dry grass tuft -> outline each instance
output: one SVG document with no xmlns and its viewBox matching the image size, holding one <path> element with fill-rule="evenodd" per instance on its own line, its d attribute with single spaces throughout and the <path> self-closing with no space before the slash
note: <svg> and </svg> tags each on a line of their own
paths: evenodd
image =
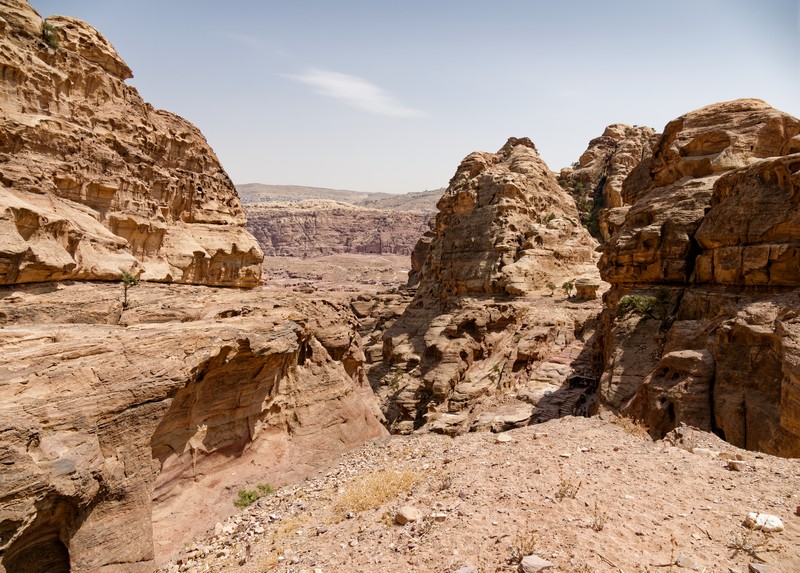
<svg viewBox="0 0 800 573">
<path fill-rule="evenodd" d="M 761 532 L 761 538 L 757 539 L 755 533 L 751 530 L 745 530 L 744 532 L 733 535 L 732 539 L 728 544 L 728 548 L 733 550 L 732 558 L 737 555 L 743 553 L 758 561 L 763 563 L 765 561 L 757 554 L 763 552 L 776 551 L 777 549 L 771 546 L 769 537 L 765 533 Z"/>
<path fill-rule="evenodd" d="M 595 499 L 594 506 L 592 528 L 595 532 L 599 532 L 603 530 L 607 519 L 607 515 L 599 506 Z"/>
<path fill-rule="evenodd" d="M 622 428 L 626 433 L 650 440 L 649 429 L 641 420 L 620 416 L 613 421 Z"/>
<path fill-rule="evenodd" d="M 420 479 L 418 474 L 408 470 L 383 469 L 368 473 L 357 477 L 346 486 L 345 490 L 336 501 L 333 507 L 334 513 L 341 519 L 349 513 L 374 509 L 393 499 L 402 493 L 408 492 Z"/>
<path fill-rule="evenodd" d="M 507 561 L 510 565 L 516 565 L 520 563 L 524 557 L 535 553 L 537 542 L 537 533 L 529 528 L 527 523 L 522 529 L 518 531 L 511 546 L 511 553 Z"/>
</svg>

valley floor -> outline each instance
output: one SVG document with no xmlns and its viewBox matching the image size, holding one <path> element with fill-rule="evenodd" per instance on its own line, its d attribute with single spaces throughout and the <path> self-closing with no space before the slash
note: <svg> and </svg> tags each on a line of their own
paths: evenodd
<svg viewBox="0 0 800 573">
<path fill-rule="evenodd" d="M 800 572 L 800 462 L 737 449 L 712 435 L 685 428 L 683 437 L 653 443 L 640 428 L 627 421 L 567 417 L 501 434 L 473 433 L 453 438 L 431 434 L 387 437 L 345 454 L 334 465 L 300 483 L 282 487 L 214 528 L 204 540 L 188 543 L 179 558 L 161 571 L 307 572 L 378 571 L 510 572 L 519 570 L 519 559 L 532 553 L 553 563 L 552 572 L 710 572 L 759 571 L 783 573 Z M 768 535 L 743 525 L 749 511 L 779 516 L 786 529 Z M 395 518 L 404 505 L 420 510 L 419 518 L 401 527 Z"/>
</svg>

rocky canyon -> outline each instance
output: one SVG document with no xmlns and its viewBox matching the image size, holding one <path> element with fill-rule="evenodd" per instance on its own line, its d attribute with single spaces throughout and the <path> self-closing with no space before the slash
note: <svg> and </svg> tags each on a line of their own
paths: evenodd
<svg viewBox="0 0 800 573">
<path fill-rule="evenodd" d="M 386 432 L 375 414 L 380 411 L 365 378 L 356 322 L 345 301 L 262 296 L 259 290 L 241 290 L 260 285 L 263 255 L 254 237 L 244 228 L 245 218 L 235 188 L 200 132 L 186 120 L 147 105 L 125 81 L 131 71 L 100 32 L 80 20 L 59 16 L 44 20 L 24 1 L 4 0 L 0 5 L 0 49 L 3 74 L 0 136 L 2 225 L 0 236 L 0 345 L 3 349 L 0 370 L 0 571 L 150 571 L 185 540 L 234 510 L 229 488 L 265 478 L 277 483 L 300 479 L 341 452 Z M 57 37 L 48 43 L 45 30 Z"/>
<path fill-rule="evenodd" d="M 234 185 L 203 135 L 191 122 L 147 104 L 126 81 L 133 73 L 102 33 L 75 17 L 41 17 L 25 0 L 0 1 L 0 573 L 268 571 L 319 573 L 333 571 L 565 572 L 638 571 L 792 572 L 800 569 L 800 252 L 800 120 L 754 98 L 717 103 L 686 113 L 662 129 L 611 123 L 571 167 L 552 172 L 528 137 L 511 137 L 495 152 L 473 151 L 460 162 L 446 189 L 396 196 L 291 186 Z"/>
</svg>

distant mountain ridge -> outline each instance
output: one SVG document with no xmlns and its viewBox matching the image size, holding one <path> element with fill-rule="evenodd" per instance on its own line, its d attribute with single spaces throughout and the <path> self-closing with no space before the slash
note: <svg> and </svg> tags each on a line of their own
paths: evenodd
<svg viewBox="0 0 800 573">
<path fill-rule="evenodd" d="M 281 203 L 291 203 L 313 199 L 335 201 L 374 209 L 398 211 L 426 211 L 435 212 L 437 202 L 445 188 L 400 194 L 393 194 L 381 192 L 365 192 L 294 185 L 275 185 L 255 183 L 236 185 L 241 202 L 247 204 L 280 202 Z"/>
<path fill-rule="evenodd" d="M 266 256 L 291 256 L 309 258 L 338 254 L 359 254 L 410 255 L 419 237 L 428 230 L 429 224 L 436 212 L 436 205 L 444 189 L 396 195 L 385 193 L 370 193 L 322 188 L 284 185 L 247 184 L 236 186 L 247 218 L 247 229 L 256 237 Z"/>
</svg>

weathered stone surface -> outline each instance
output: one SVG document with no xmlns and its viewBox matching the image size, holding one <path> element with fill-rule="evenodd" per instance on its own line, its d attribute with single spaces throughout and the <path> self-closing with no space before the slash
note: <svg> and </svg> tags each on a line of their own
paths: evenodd
<svg viewBox="0 0 800 573">
<path fill-rule="evenodd" d="M 581 218 L 596 238 L 606 241 L 611 235 L 606 213 L 610 209 L 623 207 L 622 194 L 623 182 L 635 167 L 650 154 L 657 135 L 652 128 L 640 126 L 631 126 L 623 124 L 612 124 L 605 128 L 603 135 L 590 141 L 586 151 L 582 154 L 578 162 L 571 167 L 562 169 L 559 178 L 559 183 L 573 196 L 579 209 Z"/>
<path fill-rule="evenodd" d="M 524 556 L 520 564 L 519 571 L 522 573 L 538 573 L 549 569 L 553 567 L 553 563 L 535 555 Z"/>
<path fill-rule="evenodd" d="M 260 482 L 279 484 L 302 478 L 344 450 L 385 433 L 374 398 L 364 376 L 355 320 L 341 303 L 290 296 L 265 298 L 258 293 L 193 287 L 144 284 L 131 290 L 129 310 L 122 310 L 118 285 L 54 284 L 5 288 L 0 299 L 0 421 L 0 459 L 6 471 L 0 472 L 0 570 L 19 571 L 39 555 L 51 556 L 41 570 L 104 571 L 147 571 L 187 539 L 232 512 L 235 489 Z"/>
<path fill-rule="evenodd" d="M 640 164 L 624 183 L 623 199 L 633 204 L 614 211 L 625 217 L 605 246 L 599 269 L 604 279 L 612 283 L 602 336 L 605 366 L 599 393 L 601 404 L 642 419 L 654 436 L 662 436 L 681 422 L 714 431 L 738 446 L 786 456 L 800 456 L 797 311 L 800 298 L 800 156 L 797 152 L 800 121 L 755 99 L 711 105 L 669 123 L 655 146 L 653 156 Z M 615 316 L 624 294 L 644 311 Z"/>
<path fill-rule="evenodd" d="M 745 519 L 745 524 L 748 528 L 762 531 L 770 533 L 783 531 L 785 527 L 781 519 L 776 516 L 770 514 L 754 512 L 750 512 Z"/>
<path fill-rule="evenodd" d="M 3 188 L 0 203 L 0 284 L 72 279 L 113 280 L 124 271 L 148 280 L 232 286 L 255 286 L 260 279 L 262 255 L 254 238 L 243 229 L 244 215 L 234 187 L 200 132 L 186 120 L 145 103 L 135 89 L 125 84 L 132 72 L 101 33 L 80 20 L 59 16 L 48 18 L 60 42 L 56 50 L 42 40 L 42 19 L 26 2 L 3 0 L 0 11 L 7 24 L 0 37 L 4 79 L 0 88 L 3 103 L 0 114 L 0 178 Z"/>
<path fill-rule="evenodd" d="M 400 525 L 404 525 L 411 522 L 417 521 L 423 518 L 423 512 L 419 509 L 413 506 L 402 506 L 395 515 L 395 521 Z"/>
<path fill-rule="evenodd" d="M 694 236 L 700 249 L 695 265 L 695 282 L 738 285 L 788 286 L 793 287 L 800 285 L 800 152 L 771 159 L 762 160 L 748 167 L 725 174 L 715 184 L 708 211 Z"/>
<path fill-rule="evenodd" d="M 383 363 L 373 365 L 369 374 L 384 403 L 384 411 L 393 431 L 405 433 L 430 421 L 430 430 L 454 435 L 471 428 L 498 431 L 573 411 L 577 401 L 593 383 L 594 364 L 581 352 L 593 329 L 590 318 L 599 310 L 599 302 L 570 303 L 554 297 L 548 287 L 584 276 L 600 284 L 594 265 L 596 243 L 578 221 L 573 199 L 561 188 L 528 139 L 510 139 L 498 153 L 471 153 L 461 164 L 442 198 L 432 231 L 426 234 L 415 251 L 415 280 L 419 280 L 416 295 L 401 317 L 383 332 Z"/>
<path fill-rule="evenodd" d="M 714 275 L 707 257 L 698 259 L 697 242 L 702 238 L 705 247 L 721 248 L 717 257 L 725 268 L 725 242 L 744 237 L 731 236 L 720 221 L 747 197 L 761 207 L 756 218 L 749 212 L 749 220 L 765 218 L 764 229 L 755 228 L 750 240 L 769 243 L 769 235 L 762 234 L 776 225 L 775 237 L 784 237 L 791 229 L 791 214 L 786 222 L 769 213 L 770 203 L 783 201 L 792 190 L 791 169 L 797 169 L 797 161 L 789 157 L 739 172 L 763 158 L 782 156 L 795 149 L 795 138 L 800 132 L 800 120 L 777 110 L 758 100 L 739 100 L 709 106 L 683 116 L 669 123 L 655 146 L 647 177 L 640 182 L 641 187 L 629 190 L 635 201 L 631 204 L 627 196 L 622 197 L 632 207 L 627 211 L 624 225 L 605 246 L 600 268 L 603 279 L 615 283 L 685 283 L 693 281 L 696 262 L 700 282 L 709 282 Z M 771 254 L 762 247 L 748 253 L 749 266 L 765 266 L 760 261 Z M 781 258 L 779 265 L 791 264 L 791 257 L 778 250 L 772 256 Z M 700 224 L 708 214 L 709 222 L 701 235 L 695 236 Z M 726 275 L 716 281 L 725 284 L 738 284 Z M 715 191 L 720 175 L 735 170 L 720 182 L 719 191 Z M 761 190 L 755 195 L 747 190 L 755 188 Z M 793 212 L 792 203 L 788 203 L 785 210 Z M 742 185 L 739 192 L 732 191 L 736 185 Z M 760 179 L 769 185 L 760 185 Z"/>
<path fill-rule="evenodd" d="M 307 200 L 294 203 L 271 202 L 246 205 L 247 219 L 247 228 L 257 238 L 266 256 L 292 256 L 306 258 L 342 253 L 410 255 L 418 238 L 427 228 L 433 213 L 422 211 L 397 211 L 372 209 L 338 202 L 318 200 Z"/>
</svg>

